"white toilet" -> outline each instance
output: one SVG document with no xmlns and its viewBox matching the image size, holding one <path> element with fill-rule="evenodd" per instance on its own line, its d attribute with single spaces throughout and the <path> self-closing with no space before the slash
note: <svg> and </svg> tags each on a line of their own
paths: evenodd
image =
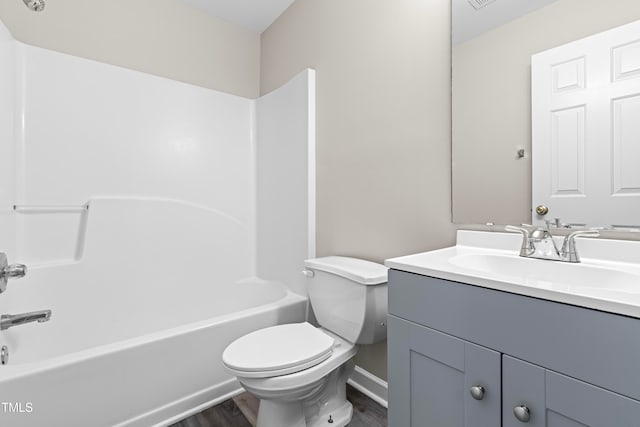
<svg viewBox="0 0 640 427">
<path fill-rule="evenodd" d="M 316 328 L 308 322 L 274 326 L 250 333 L 231 343 L 223 353 L 223 362 L 227 370 L 236 376 L 245 389 L 260 399 L 260 403 L 257 427 L 315 427 L 320 426 L 343 427 L 351 420 L 352 406 L 346 399 L 346 382 L 353 369 L 352 357 L 357 353 L 356 344 L 370 344 L 386 339 L 387 291 L 387 269 L 383 265 L 354 258 L 332 256 L 305 261 L 309 298 L 320 327 Z"/>
</svg>

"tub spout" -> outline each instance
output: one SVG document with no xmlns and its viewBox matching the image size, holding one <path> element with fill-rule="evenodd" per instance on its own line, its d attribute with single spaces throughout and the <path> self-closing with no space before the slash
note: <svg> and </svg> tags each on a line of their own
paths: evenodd
<svg viewBox="0 0 640 427">
<path fill-rule="evenodd" d="M 0 330 L 5 330 L 11 327 L 20 325 L 36 321 L 37 322 L 45 322 L 49 320 L 51 316 L 51 310 L 42 310 L 38 311 L 13 315 L 8 314 L 0 316 Z"/>
</svg>

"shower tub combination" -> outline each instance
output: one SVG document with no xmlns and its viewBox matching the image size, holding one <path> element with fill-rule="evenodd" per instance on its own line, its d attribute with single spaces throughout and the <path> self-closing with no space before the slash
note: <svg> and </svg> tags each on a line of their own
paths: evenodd
<svg viewBox="0 0 640 427">
<path fill-rule="evenodd" d="M 9 282 L 7 290 L 0 294 L 0 315 L 52 310 L 50 321 L 24 324 L 0 331 L 0 346 L 8 349 L 7 363 L 0 366 L 0 426 L 137 426 L 168 425 L 242 390 L 222 366 L 221 353 L 231 341 L 253 330 L 278 324 L 304 321 L 307 308 L 303 278 L 299 273 L 304 259 L 315 256 L 314 158 L 314 73 L 307 69 L 282 87 L 253 100 L 19 43 L 0 21 L 0 190 L 0 252 L 6 252 L 10 263 L 27 263 L 27 276 Z"/>
<path fill-rule="evenodd" d="M 12 314 L 43 309 L 52 309 L 51 321 L 14 326 L 0 334 L 0 344 L 9 348 L 8 364 L 0 367 L 0 426 L 137 426 L 168 425 L 238 393 L 241 386 L 222 369 L 221 354 L 231 341 L 253 330 L 277 324 L 304 321 L 308 301 L 279 283 L 252 278 L 233 281 L 231 271 L 248 269 L 237 261 L 243 253 L 242 245 L 227 239 L 226 233 L 237 234 L 242 231 L 240 225 L 210 210 L 179 202 L 145 200 L 97 199 L 91 201 L 86 220 L 85 243 L 80 261 L 31 268 L 23 280 L 10 282 L 6 291 L 0 295 L 0 312 Z M 141 222 L 135 218 L 153 219 Z M 132 215 L 116 215 L 127 211 Z M 130 238 L 133 229 L 136 239 Z"/>
</svg>

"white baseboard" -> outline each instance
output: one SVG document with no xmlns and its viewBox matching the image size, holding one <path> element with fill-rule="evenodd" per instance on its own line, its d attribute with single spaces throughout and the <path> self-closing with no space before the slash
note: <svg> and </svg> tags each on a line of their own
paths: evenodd
<svg viewBox="0 0 640 427">
<path fill-rule="evenodd" d="M 382 406 L 386 408 L 388 407 L 388 386 L 387 382 L 372 374 L 359 366 L 356 366 L 353 373 L 347 382 L 353 387 L 361 392 Z"/>
</svg>

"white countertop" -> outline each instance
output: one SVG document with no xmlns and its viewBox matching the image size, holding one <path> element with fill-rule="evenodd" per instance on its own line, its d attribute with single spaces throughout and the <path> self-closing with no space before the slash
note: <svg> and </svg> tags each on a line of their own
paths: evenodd
<svg viewBox="0 0 640 427">
<path fill-rule="evenodd" d="M 576 244 L 582 263 L 571 263 L 518 257 L 522 238 L 520 234 L 459 230 L 457 236 L 457 244 L 453 247 L 385 260 L 385 265 L 390 268 L 473 285 L 619 314 L 640 318 L 640 242 L 589 238 L 576 238 Z M 560 248 L 562 238 L 558 238 L 557 243 Z"/>
</svg>

